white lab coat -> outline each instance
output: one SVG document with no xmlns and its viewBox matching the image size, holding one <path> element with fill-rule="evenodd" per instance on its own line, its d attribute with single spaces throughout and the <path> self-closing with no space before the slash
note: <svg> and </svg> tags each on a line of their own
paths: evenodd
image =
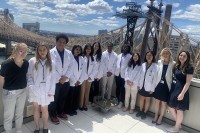
<svg viewBox="0 0 200 133">
<path fill-rule="evenodd" d="M 172 70 L 173 72 L 173 68 L 175 64 L 175 62 L 173 61 L 169 63 L 168 66 L 165 77 L 166 79 L 166 80 L 169 90 L 171 89 L 172 79 L 173 74 Z M 163 60 L 159 60 L 157 64 L 158 68 L 158 70 L 156 82 L 156 87 L 160 81 L 162 76 L 163 66 Z"/>
<path fill-rule="evenodd" d="M 76 58 L 73 58 L 74 60 L 72 66 L 72 70 L 71 68 L 72 73 L 70 79 L 70 86 L 75 86 L 75 84 L 78 80 L 79 81 L 81 85 L 82 83 L 85 79 L 85 76 L 86 74 L 84 70 L 85 69 L 84 66 L 85 68 L 84 64 L 85 66 L 84 62 L 85 64 L 83 57 L 81 56 L 79 56 L 79 67 L 78 69 L 78 64 L 76 60 L 75 59 Z"/>
<path fill-rule="evenodd" d="M 100 61 L 96 61 L 96 56 L 95 54 L 94 59 L 96 62 L 96 70 L 95 71 L 97 72 L 94 78 L 97 79 L 97 78 L 100 79 L 103 77 L 104 73 L 104 66 L 102 56 Z"/>
<path fill-rule="evenodd" d="M 66 49 L 64 49 L 64 55 L 63 64 L 62 66 L 62 62 L 59 54 L 55 46 L 54 48 L 50 50 L 52 60 L 55 62 L 56 76 L 55 74 L 56 83 L 58 83 L 60 78 L 62 77 L 60 76 L 64 76 L 63 75 L 68 77 L 69 78 L 65 81 L 68 82 L 70 77 L 71 77 L 72 72 L 71 69 L 73 62 L 73 58 L 74 58 L 71 52 L 72 51 L 70 51 Z"/>
<path fill-rule="evenodd" d="M 41 59 L 39 64 L 38 62 L 38 69 L 36 70 L 35 68 L 36 58 L 34 57 L 29 60 L 29 66 L 27 76 L 27 85 L 29 88 L 29 102 L 37 102 L 38 104 L 43 106 L 51 104 L 49 103 L 53 101 L 54 101 L 54 96 L 49 97 L 48 94 L 54 95 L 55 93 L 55 65 L 52 61 L 52 71 L 50 72 L 48 68 L 47 69 L 45 64 L 46 60 L 42 61 Z M 44 68 L 44 74 L 43 72 L 43 68 L 41 64 L 42 63 L 43 64 Z"/>
<path fill-rule="evenodd" d="M 83 80 L 87 80 L 90 76 L 91 80 L 88 81 L 90 82 L 94 81 L 95 75 L 97 74 L 96 63 L 95 58 L 93 62 L 90 56 L 89 59 L 89 66 L 87 71 L 87 64 L 88 60 L 86 56 L 83 57 L 84 61 L 84 70 L 86 74 L 85 75 L 85 79 Z"/>
<path fill-rule="evenodd" d="M 123 54 L 122 53 L 117 56 L 117 61 L 115 73 L 116 76 L 119 76 L 120 73 L 120 75 L 124 80 L 125 76 L 125 72 L 127 67 L 128 67 L 128 63 L 131 57 L 131 54 L 126 54 L 124 57 Z M 121 63 L 121 67 L 120 65 Z"/>
<path fill-rule="evenodd" d="M 130 88 L 133 90 L 137 90 L 137 87 L 139 82 L 140 76 L 141 66 L 137 65 L 133 68 L 133 66 L 129 67 L 126 68 L 125 75 L 125 88 L 131 87 L 127 84 L 127 82 L 128 80 L 132 82 L 133 82 L 133 86 Z"/>
<path fill-rule="evenodd" d="M 149 91 L 154 92 L 156 86 L 157 76 L 157 65 L 154 63 L 152 63 L 148 70 L 147 69 L 147 73 L 146 70 L 146 62 L 142 64 L 142 69 L 141 67 L 140 75 L 139 84 L 138 84 L 141 90 L 142 86 L 143 88 L 143 84 L 144 82 L 144 87 L 145 91 L 149 92 L 151 92 Z M 145 77 L 145 72 L 146 72 L 146 76 Z"/>
<path fill-rule="evenodd" d="M 105 67 L 104 68 L 104 76 L 107 76 L 107 72 L 111 72 L 114 76 L 116 67 L 117 59 L 117 55 L 113 50 L 110 54 L 107 50 L 102 53 L 103 63 Z"/>
</svg>

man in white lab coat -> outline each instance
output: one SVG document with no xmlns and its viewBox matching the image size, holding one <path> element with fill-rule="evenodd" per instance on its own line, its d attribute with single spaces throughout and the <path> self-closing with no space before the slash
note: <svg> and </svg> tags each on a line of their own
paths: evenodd
<svg viewBox="0 0 200 133">
<path fill-rule="evenodd" d="M 112 50 L 113 48 L 113 43 L 110 42 L 106 44 L 107 46 L 107 50 L 103 52 L 102 57 L 105 68 L 104 69 L 103 83 L 101 84 L 103 84 L 102 89 L 102 98 L 105 98 L 105 92 L 107 96 L 106 98 L 109 99 L 111 98 L 112 84 L 113 86 L 114 75 L 116 66 L 117 58 L 117 54 Z"/>
<path fill-rule="evenodd" d="M 118 55 L 117 58 L 118 56 L 117 63 L 115 73 L 116 77 L 115 75 L 116 85 L 116 96 L 118 100 L 119 106 L 118 104 L 118 108 L 121 108 L 123 106 L 125 99 L 125 86 L 124 88 L 125 82 L 125 71 L 128 66 L 128 63 L 131 58 L 131 54 L 130 53 L 131 49 L 130 45 L 126 44 L 124 44 L 121 49 L 121 54 Z"/>
<path fill-rule="evenodd" d="M 68 42 L 69 41 L 67 36 L 64 34 L 59 34 L 56 38 L 56 46 L 50 51 L 52 60 L 55 62 L 55 66 L 56 72 L 55 76 L 56 82 L 56 88 L 54 98 L 54 102 L 51 102 L 51 103 L 48 108 L 51 121 L 55 124 L 59 124 L 59 120 L 57 117 L 57 116 L 62 119 L 65 120 L 69 119 L 68 118 L 66 114 L 64 112 L 64 106 L 66 102 L 67 97 L 69 90 L 70 85 L 69 84 L 69 79 L 71 75 L 71 67 L 73 63 L 73 56 L 69 50 L 65 49 L 65 46 Z"/>
</svg>

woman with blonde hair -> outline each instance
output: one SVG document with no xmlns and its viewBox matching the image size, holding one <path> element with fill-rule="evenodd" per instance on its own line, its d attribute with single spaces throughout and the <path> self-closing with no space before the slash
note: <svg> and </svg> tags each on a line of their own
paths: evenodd
<svg viewBox="0 0 200 133">
<path fill-rule="evenodd" d="M 155 89 L 154 95 L 155 101 L 155 115 L 153 120 L 152 123 L 156 123 L 156 125 L 160 125 L 161 123 L 166 110 L 167 105 L 167 101 L 169 97 L 169 93 L 171 88 L 172 80 L 172 71 L 175 63 L 173 60 L 172 54 L 169 48 L 165 48 L 161 51 L 160 55 L 160 59 L 157 64 L 158 66 L 158 72 L 156 85 L 157 85 Z M 160 116 L 159 115 L 159 111 L 161 108 Z M 161 107 L 160 106 L 161 103 Z"/>
<path fill-rule="evenodd" d="M 36 56 L 30 59 L 29 62 L 29 67 L 27 76 L 28 78 L 29 93 L 29 97 L 28 101 L 33 103 L 34 111 L 34 119 L 36 127 L 34 133 L 39 133 L 40 129 L 39 124 L 40 114 L 39 105 L 41 105 L 42 114 L 43 126 L 43 133 L 48 133 L 47 125 L 48 117 L 48 106 L 50 103 L 50 102 L 54 101 L 55 87 L 55 68 L 54 64 L 51 59 L 50 52 L 48 46 L 45 44 L 39 44 L 37 47 L 36 52 Z"/>
<path fill-rule="evenodd" d="M 25 58 L 28 52 L 28 48 L 26 44 L 24 43 L 19 43 L 14 46 L 11 56 L 1 64 L 0 77 L 0 86 L 3 87 L 3 92 L 2 97 L 4 109 L 4 128 L 6 133 L 11 133 L 12 131 L 12 122 L 14 115 L 15 117 L 15 125 L 16 133 L 22 133 L 23 114 L 24 110 L 25 103 L 26 97 L 26 89 L 27 83 L 26 76 L 28 69 L 29 64 L 27 60 L 25 60 Z"/>
</svg>

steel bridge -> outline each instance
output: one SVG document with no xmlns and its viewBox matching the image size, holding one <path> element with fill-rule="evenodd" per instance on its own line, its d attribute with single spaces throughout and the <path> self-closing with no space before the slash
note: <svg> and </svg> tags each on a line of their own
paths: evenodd
<svg viewBox="0 0 200 133">
<path fill-rule="evenodd" d="M 172 33 L 177 35 L 180 39 L 176 55 L 173 56 L 176 57 L 178 52 L 184 49 L 190 50 L 191 55 L 193 64 L 195 68 L 195 77 L 200 77 L 200 40 L 195 39 L 186 34 L 179 29 L 172 23 L 171 24 L 170 19 L 156 14 L 155 12 L 151 12 L 151 15 L 136 24 L 134 34 L 131 42 L 133 43 L 133 51 L 140 52 L 143 46 L 146 45 L 146 50 L 153 50 L 153 46 L 147 41 L 146 43 L 146 38 L 144 38 L 147 23 L 149 25 L 149 29 L 150 33 L 148 36 L 148 41 L 154 34 L 155 36 L 153 40 L 157 39 L 156 40 L 158 45 L 157 48 L 157 57 L 161 50 L 165 47 L 170 47 Z M 24 42 L 31 47 L 35 47 L 38 43 L 45 42 L 51 45 L 55 45 L 55 38 L 50 38 L 42 36 L 36 34 L 26 30 L 20 27 L 13 22 L 9 16 L 9 14 L 4 12 L 0 12 L 0 40 L 6 41 L 7 52 L 11 52 L 11 44 L 7 42 L 15 41 L 16 42 Z M 97 41 L 101 43 L 104 49 L 106 42 L 113 42 L 115 45 L 115 51 L 119 52 L 121 47 L 125 42 L 127 28 L 127 24 L 118 28 L 112 30 L 105 34 L 91 36 L 85 37 L 74 38 L 70 38 L 67 47 L 70 48 L 74 45 L 77 44 L 83 45 L 88 43 L 92 43 Z M 148 22 L 149 18 L 151 21 L 151 23 Z M 166 10 L 165 14 L 169 13 Z M 157 26 L 159 22 L 159 26 Z M 173 46 L 171 49 L 173 50 Z"/>
</svg>

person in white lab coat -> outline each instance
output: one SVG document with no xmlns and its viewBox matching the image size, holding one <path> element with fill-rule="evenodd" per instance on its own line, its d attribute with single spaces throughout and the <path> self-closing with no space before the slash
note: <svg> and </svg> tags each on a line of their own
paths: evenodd
<svg viewBox="0 0 200 133">
<path fill-rule="evenodd" d="M 146 114 L 149 109 L 150 105 L 151 98 L 156 86 L 157 72 L 157 66 L 155 62 L 155 57 L 153 52 L 152 51 L 148 51 L 145 56 L 145 59 L 140 72 L 140 77 L 139 81 L 138 86 L 139 91 L 138 92 L 140 96 L 140 105 L 139 103 L 140 108 L 139 112 L 135 115 L 138 117 L 141 116 L 142 119 L 144 119 L 146 118 Z M 143 107 L 145 104 L 144 110 L 143 112 Z"/>
<path fill-rule="evenodd" d="M 114 75 L 116 67 L 117 59 L 117 55 L 113 50 L 113 43 L 109 42 L 107 44 L 106 42 L 107 48 L 107 50 L 103 52 L 102 56 L 104 67 L 104 75 L 102 81 L 103 79 L 102 84 L 102 98 L 104 99 L 106 93 L 107 97 L 105 98 L 109 99 L 111 98 L 112 87 L 114 78 Z"/>
<path fill-rule="evenodd" d="M 56 46 L 52 49 L 50 51 L 52 60 L 55 62 L 55 67 L 56 71 L 55 76 L 56 84 L 56 88 L 54 98 L 54 102 L 51 102 L 49 106 L 48 107 L 49 111 L 49 115 L 51 120 L 54 124 L 59 124 L 59 120 L 57 117 L 57 116 L 62 119 L 65 120 L 69 119 L 68 118 L 64 110 L 65 109 L 65 105 L 69 90 L 70 87 L 69 82 L 69 78 L 70 78 L 72 73 L 71 71 L 71 67 L 73 63 L 73 56 L 69 50 L 65 49 L 65 46 L 68 42 L 69 41 L 67 36 L 64 34 L 58 34 L 60 35 L 56 36 Z"/>
<path fill-rule="evenodd" d="M 130 51 L 131 49 L 130 45 L 126 44 L 124 44 L 121 49 L 121 54 L 120 54 L 116 57 L 118 58 L 117 61 L 115 73 L 116 77 L 115 75 L 116 85 L 116 96 L 118 100 L 118 108 L 122 108 L 123 105 L 125 100 L 125 89 L 124 84 L 125 86 L 125 79 L 124 81 L 125 75 L 125 71 L 128 66 L 128 63 L 131 57 Z"/>
<path fill-rule="evenodd" d="M 128 110 L 129 104 L 129 100 L 130 102 L 130 109 L 129 113 L 132 114 L 134 112 L 136 100 L 137 98 L 137 92 L 138 92 L 137 88 L 139 80 L 141 67 L 140 55 L 137 53 L 133 53 L 133 54 L 128 63 L 128 67 L 126 68 L 125 75 L 125 89 L 126 87 L 125 92 L 125 106 L 123 110 L 124 112 Z M 131 102 L 130 99 L 130 95 L 131 97 Z"/>
<path fill-rule="evenodd" d="M 50 52 L 48 46 L 44 44 L 39 44 L 37 48 L 36 49 L 36 56 L 30 59 L 29 62 L 29 66 L 27 76 L 29 91 L 29 96 L 28 101 L 33 103 L 34 111 L 35 130 L 34 133 L 39 133 L 40 131 L 39 123 L 40 117 L 40 112 L 39 105 L 41 105 L 42 114 L 43 126 L 43 133 L 48 133 L 47 125 L 48 117 L 48 106 L 50 102 L 54 101 L 55 87 L 55 68 L 54 64 L 51 59 Z"/>
<path fill-rule="evenodd" d="M 94 78 L 94 81 L 92 82 L 90 92 L 89 99 L 93 107 L 93 104 L 94 106 L 93 101 L 94 97 L 99 95 L 99 86 L 100 80 L 103 76 L 104 64 L 103 66 L 102 55 L 102 51 L 101 46 L 99 42 L 94 42 L 92 46 L 94 50 L 93 57 L 94 55 L 94 59 L 96 62 L 96 69 L 95 71 L 97 72 Z"/>
<path fill-rule="evenodd" d="M 153 120 L 152 123 L 156 123 L 156 125 L 160 125 L 162 121 L 162 119 L 166 111 L 167 103 L 168 100 L 172 82 L 173 70 L 175 62 L 173 60 L 172 54 L 170 49 L 169 48 L 165 48 L 161 51 L 160 55 L 160 59 L 157 64 L 158 64 L 158 68 L 157 81 L 156 85 L 157 85 L 155 89 L 154 95 L 155 101 L 155 115 Z M 159 109 L 160 111 L 160 116 L 159 113 Z M 161 103 L 161 108 L 160 106 Z"/>
<path fill-rule="evenodd" d="M 65 110 L 66 108 L 66 114 L 67 112 L 70 116 L 77 115 L 77 110 L 79 106 L 79 102 L 81 86 L 82 82 L 85 80 L 84 61 L 82 55 L 82 47 L 79 45 L 74 45 L 72 49 L 72 53 L 74 57 L 74 59 L 72 67 L 72 74 L 70 78 L 70 90 L 69 94 L 67 98 L 68 99 L 66 105 Z"/>
<path fill-rule="evenodd" d="M 93 56 L 93 49 L 91 45 L 87 44 L 86 44 L 84 48 L 83 54 L 84 62 L 85 80 L 81 86 L 80 99 L 79 109 L 82 111 L 84 110 L 87 111 L 88 109 L 87 107 L 89 99 L 89 95 L 91 84 L 94 79 L 95 75 L 97 71 L 95 67 L 96 67 L 96 63 Z"/>
</svg>

